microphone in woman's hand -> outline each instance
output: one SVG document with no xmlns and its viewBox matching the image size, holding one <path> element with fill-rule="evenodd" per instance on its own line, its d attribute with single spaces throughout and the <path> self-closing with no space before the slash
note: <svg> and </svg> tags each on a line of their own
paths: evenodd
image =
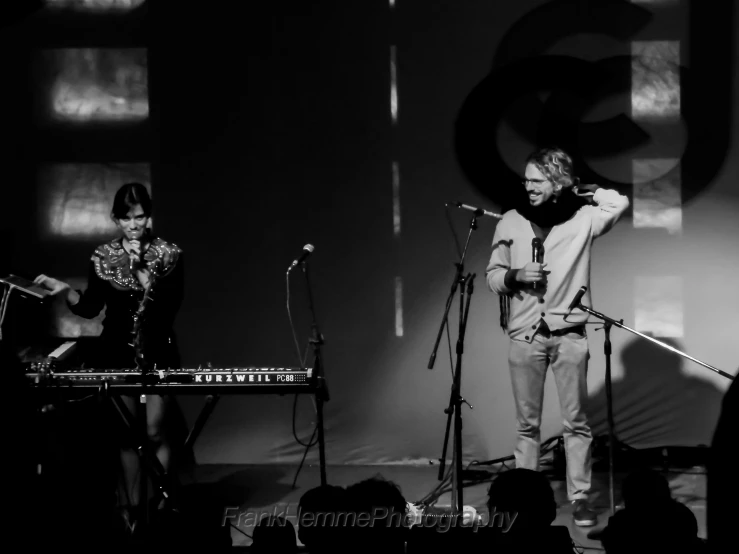
<svg viewBox="0 0 739 554">
<path fill-rule="evenodd" d="M 135 240 L 129 242 L 131 250 L 128 254 L 129 258 L 129 268 L 132 273 L 139 268 L 141 262 L 140 255 L 140 242 Z"/>
</svg>

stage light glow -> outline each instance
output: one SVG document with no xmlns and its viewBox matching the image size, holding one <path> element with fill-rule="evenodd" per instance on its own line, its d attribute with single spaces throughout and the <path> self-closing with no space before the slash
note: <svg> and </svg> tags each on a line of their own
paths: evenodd
<svg viewBox="0 0 739 554">
<path fill-rule="evenodd" d="M 663 5 L 678 4 L 681 0 L 629 0 L 635 4 L 656 5 Z"/>
<path fill-rule="evenodd" d="M 104 49 L 82 48 L 47 51 L 44 57 L 49 72 L 54 76 L 50 85 L 51 114 L 54 119 L 78 122 L 99 121 L 103 122 L 134 121 L 146 119 L 149 113 L 148 92 L 147 49 Z"/>
<path fill-rule="evenodd" d="M 139 182 L 147 186 L 151 195 L 150 178 L 150 170 L 148 164 L 60 164 L 44 168 L 40 173 L 39 186 L 42 209 L 41 231 L 43 235 L 60 236 L 74 238 L 98 237 L 102 240 L 116 236 L 117 228 L 110 216 L 114 196 L 119 187 L 126 182 Z"/>
<path fill-rule="evenodd" d="M 636 119 L 649 119 L 678 118 L 680 114 L 680 80 L 679 76 L 680 58 L 680 41 L 633 41 L 632 46 L 632 116 Z"/>
<path fill-rule="evenodd" d="M 681 173 L 678 159 L 636 159 L 632 161 L 633 175 L 633 228 L 665 228 L 671 235 L 680 234 L 682 229 Z"/>
<path fill-rule="evenodd" d="M 402 300 L 403 294 L 402 277 L 395 277 L 395 331 L 396 337 L 402 337 L 404 332 L 403 323 L 403 304 Z"/>
<path fill-rule="evenodd" d="M 146 0 L 45 0 L 46 5 L 50 8 L 55 9 L 62 9 L 81 12 L 124 12 L 132 10 L 143 4 Z"/>
<path fill-rule="evenodd" d="M 392 176 L 393 198 L 393 226 L 394 236 L 399 239 L 401 230 L 401 218 L 400 195 L 400 180 L 399 163 L 395 160 L 392 164 Z"/>
<path fill-rule="evenodd" d="M 684 333 L 683 320 L 683 281 L 681 277 L 675 276 L 643 276 L 636 278 L 635 287 L 635 329 L 645 334 L 650 334 L 655 337 L 672 338 L 682 338 Z"/>
<path fill-rule="evenodd" d="M 391 79 L 390 88 L 390 101 L 391 119 L 393 124 L 397 124 L 398 120 L 398 98 L 397 75 L 397 48 L 393 44 L 390 51 L 391 55 L 390 66 L 390 75 Z"/>
</svg>

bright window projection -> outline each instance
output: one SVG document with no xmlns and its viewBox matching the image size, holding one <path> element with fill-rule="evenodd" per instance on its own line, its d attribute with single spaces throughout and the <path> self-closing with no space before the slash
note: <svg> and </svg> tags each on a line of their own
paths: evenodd
<svg viewBox="0 0 739 554">
<path fill-rule="evenodd" d="M 634 41 L 632 45 L 632 114 L 635 119 L 659 119 L 668 118 L 673 119 L 680 117 L 680 81 L 679 77 L 680 57 L 680 41 Z"/>
<path fill-rule="evenodd" d="M 634 189 L 633 216 L 633 224 L 635 228 L 662 228 L 667 230 L 669 234 L 677 235 L 681 233 L 682 225 L 681 173 L 678 159 L 634 159 L 632 165 Z"/>
<path fill-rule="evenodd" d="M 146 119 L 149 113 L 148 92 L 147 49 L 110 49 L 82 48 L 53 50 L 44 52 L 43 61 L 48 98 L 49 114 L 53 120 L 83 123 L 88 122 L 133 122 Z"/>
<path fill-rule="evenodd" d="M 72 10 L 82 12 L 125 12 L 136 8 L 143 4 L 145 0 L 45 0 L 46 5 L 51 8 Z"/>
<path fill-rule="evenodd" d="M 46 167 L 41 171 L 39 181 L 39 193 L 41 205 L 40 216 L 40 224 L 42 236 L 50 236 L 76 238 L 97 238 L 105 240 L 116 235 L 118 229 L 110 217 L 114 195 L 122 184 L 129 182 L 139 182 L 145 185 L 151 193 L 149 164 L 62 164 Z"/>
<path fill-rule="evenodd" d="M 393 233 L 396 238 L 400 238 L 401 228 L 401 217 L 400 194 L 400 178 L 399 163 L 396 161 L 392 161 L 392 177 L 393 199 Z"/>
<path fill-rule="evenodd" d="M 668 338 L 682 338 L 684 333 L 683 326 L 683 282 L 680 276 L 644 276 L 636 278 L 635 287 L 635 327 L 637 331 L 657 337 Z"/>
</svg>

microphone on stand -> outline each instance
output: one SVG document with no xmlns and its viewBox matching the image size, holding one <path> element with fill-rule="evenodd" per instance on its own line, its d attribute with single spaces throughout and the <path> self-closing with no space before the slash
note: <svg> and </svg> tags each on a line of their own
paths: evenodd
<svg viewBox="0 0 739 554">
<path fill-rule="evenodd" d="M 532 262 L 537 263 L 543 263 L 543 247 L 541 239 L 536 236 L 532 241 Z M 533 288 L 537 290 L 539 283 L 533 283 Z"/>
<path fill-rule="evenodd" d="M 300 257 L 293 261 L 288 270 L 289 271 L 298 265 L 302 263 L 311 255 L 314 250 L 314 246 L 311 244 L 307 244 L 303 247 L 303 251 Z"/>
<path fill-rule="evenodd" d="M 581 300 L 583 296 L 587 291 L 587 286 L 582 286 L 576 294 L 569 306 L 567 312 L 563 318 L 566 319 L 571 313 L 573 309 L 579 305 Z"/>
<path fill-rule="evenodd" d="M 502 219 L 504 217 L 502 215 L 498 214 L 479 208 L 469 205 L 458 202 L 448 202 L 446 206 L 452 206 L 474 212 L 479 216 L 486 216 L 493 217 L 498 219 Z"/>
</svg>

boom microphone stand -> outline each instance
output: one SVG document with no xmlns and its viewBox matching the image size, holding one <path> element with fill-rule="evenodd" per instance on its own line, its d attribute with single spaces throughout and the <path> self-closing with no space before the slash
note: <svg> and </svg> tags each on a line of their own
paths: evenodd
<svg viewBox="0 0 739 554">
<path fill-rule="evenodd" d="M 428 365 L 428 369 L 433 369 L 437 352 L 444 329 L 448 322 L 448 316 L 452 302 L 458 287 L 460 292 L 460 311 L 458 337 L 456 347 L 456 363 L 449 403 L 444 412 L 448 415 L 442 453 L 440 460 L 439 480 L 443 480 L 448 441 L 453 416 L 454 419 L 454 444 L 452 478 L 452 504 L 458 514 L 463 514 L 463 509 L 462 432 L 461 406 L 463 402 L 472 409 L 471 405 L 461 396 L 461 387 L 462 359 L 467 321 L 475 274 L 468 274 L 464 277 L 464 262 L 472 233 L 477 227 L 477 217 L 483 214 L 476 211 L 471 220 L 466 242 L 460 261 L 456 265 L 457 269 L 446 304 L 444 315 Z M 465 287 L 468 295 L 465 303 Z"/>
<path fill-rule="evenodd" d="M 587 287 L 582 287 L 575 299 L 576 307 L 604 321 L 605 340 L 604 351 L 606 358 L 606 391 L 609 434 L 609 488 L 611 513 L 615 514 L 614 495 L 614 453 L 615 437 L 612 402 L 611 359 L 611 350 L 610 332 L 612 325 L 626 330 L 713 371 L 730 380 L 735 379 L 731 375 L 682 352 L 673 347 L 628 327 L 623 324 L 623 320 L 617 321 L 583 305 L 580 301 Z"/>
</svg>

